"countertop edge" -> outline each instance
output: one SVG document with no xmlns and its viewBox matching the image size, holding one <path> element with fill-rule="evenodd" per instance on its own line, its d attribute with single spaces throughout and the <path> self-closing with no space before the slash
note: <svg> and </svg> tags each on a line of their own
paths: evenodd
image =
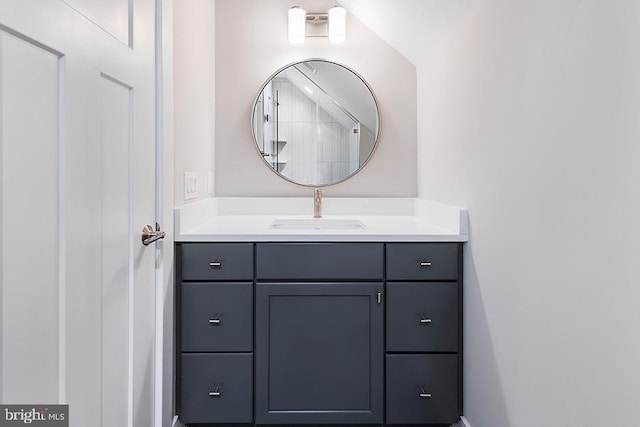
<svg viewBox="0 0 640 427">
<path fill-rule="evenodd" d="M 383 209 L 382 212 L 363 209 L 364 214 L 353 216 L 364 218 L 402 217 L 403 213 L 426 224 L 430 224 L 434 230 L 417 230 L 413 234 L 407 230 L 388 231 L 384 230 L 370 230 L 366 232 L 333 232 L 325 230 L 318 232 L 303 230 L 296 232 L 289 231 L 280 233 L 264 232 L 255 229 L 246 231 L 234 229 L 204 231 L 200 229 L 202 225 L 220 218 L 244 218 L 248 220 L 271 217 L 275 212 L 269 212 L 265 215 L 256 215 L 256 211 L 246 210 L 251 198 L 210 198 L 174 209 L 174 242 L 181 242 L 370 242 L 469 242 L 468 210 L 419 198 L 408 198 L 392 199 L 398 204 L 387 211 L 384 205 L 389 205 L 389 199 L 336 199 L 332 200 L 338 211 L 344 209 L 344 205 Z M 304 199 L 289 199 L 284 202 L 292 205 L 294 214 L 300 215 L 296 208 L 302 206 Z M 267 198 L 256 198 L 264 206 L 278 206 L 285 199 L 275 198 L 265 205 Z"/>
<path fill-rule="evenodd" d="M 363 234 L 359 235 L 347 234 L 304 234 L 301 233 L 297 234 L 186 234 L 176 235 L 175 241 L 180 243 L 195 242 L 337 242 L 444 242 L 468 242 L 468 236 L 465 234 L 434 234 L 430 235 L 408 234 Z"/>
</svg>

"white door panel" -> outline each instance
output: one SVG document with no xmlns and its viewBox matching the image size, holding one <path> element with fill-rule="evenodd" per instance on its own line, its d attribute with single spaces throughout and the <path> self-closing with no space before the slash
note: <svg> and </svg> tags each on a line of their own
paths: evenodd
<svg viewBox="0 0 640 427">
<path fill-rule="evenodd" d="M 121 0 L 107 2 L 88 0 L 0 0 L 0 163 L 1 169 L 0 204 L 2 244 L 0 248 L 0 314 L 3 321 L 0 340 L 0 403 L 69 403 L 71 426 L 152 426 L 154 413 L 155 301 L 155 250 L 142 245 L 140 235 L 144 224 L 155 224 L 155 137 L 154 0 Z"/>
<path fill-rule="evenodd" d="M 131 324 L 130 309 L 133 287 L 130 272 L 133 267 L 131 263 L 131 201 L 132 195 L 130 171 L 132 142 L 130 136 L 130 119 L 131 115 L 130 88 L 101 75 L 102 129 L 100 141 L 101 159 L 99 170 L 102 200 L 100 211 L 101 238 L 102 244 L 101 265 L 102 309 L 101 324 L 102 418 L 103 426 L 117 425 L 126 425 L 127 413 L 124 409 L 129 407 L 130 339 Z M 109 411 L 104 408 L 122 408 L 122 411 Z"/>
<path fill-rule="evenodd" d="M 2 371 L 2 401 L 9 403 L 22 403 L 29 397 L 44 401 L 57 400 L 58 342 L 58 249 L 59 241 L 58 218 L 59 173 L 58 164 L 59 151 L 58 124 L 58 56 L 29 42 L 0 30 L 0 90 L 2 114 L 0 148 L 2 163 L 2 188 L 0 192 L 2 211 L 1 237 L 2 307 L 2 365 L 13 367 Z"/>
</svg>

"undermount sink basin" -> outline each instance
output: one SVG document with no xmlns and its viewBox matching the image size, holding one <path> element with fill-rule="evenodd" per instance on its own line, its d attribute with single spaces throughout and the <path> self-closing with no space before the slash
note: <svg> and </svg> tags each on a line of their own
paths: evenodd
<svg viewBox="0 0 640 427">
<path fill-rule="evenodd" d="M 354 219 L 331 219 L 318 218 L 314 219 L 286 219 L 276 220 L 271 224 L 270 228 L 280 230 L 353 230 L 364 229 L 366 228 L 362 222 Z"/>
</svg>

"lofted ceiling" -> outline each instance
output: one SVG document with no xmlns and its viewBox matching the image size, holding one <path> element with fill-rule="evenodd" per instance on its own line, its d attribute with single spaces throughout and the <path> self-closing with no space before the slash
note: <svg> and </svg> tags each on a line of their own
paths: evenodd
<svg viewBox="0 0 640 427">
<path fill-rule="evenodd" d="M 420 64 L 429 51 L 442 42 L 465 23 L 487 0 L 338 0 L 344 7 L 383 39 L 407 58 L 416 66 Z"/>
</svg>

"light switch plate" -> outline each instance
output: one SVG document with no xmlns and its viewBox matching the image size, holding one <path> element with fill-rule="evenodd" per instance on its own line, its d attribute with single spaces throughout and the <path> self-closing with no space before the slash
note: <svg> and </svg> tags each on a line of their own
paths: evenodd
<svg viewBox="0 0 640 427">
<path fill-rule="evenodd" d="M 199 196 L 198 186 L 199 176 L 199 172 L 184 172 L 184 200 L 188 200 L 200 197 Z"/>
</svg>

